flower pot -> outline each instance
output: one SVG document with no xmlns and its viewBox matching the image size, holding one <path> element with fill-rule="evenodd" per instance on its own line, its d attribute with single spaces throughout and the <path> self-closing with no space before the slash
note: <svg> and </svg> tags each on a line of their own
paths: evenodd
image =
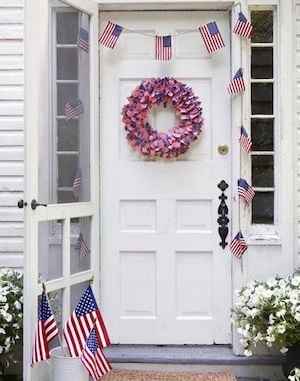
<svg viewBox="0 0 300 381">
<path fill-rule="evenodd" d="M 286 358 L 284 363 L 282 367 L 283 372 L 286 377 L 288 377 L 291 371 L 292 370 L 296 367 L 300 368 L 300 343 L 297 343 L 297 344 L 290 348 L 286 354 Z"/>
<path fill-rule="evenodd" d="M 69 354 L 65 357 L 63 353 L 61 347 L 56 347 L 50 351 L 50 356 L 52 368 L 52 381 L 72 380 L 73 381 L 88 381 L 89 375 L 87 371 L 82 364 L 80 358 L 74 358 L 69 356 Z M 67 348 L 65 348 L 66 355 L 68 352 Z"/>
</svg>

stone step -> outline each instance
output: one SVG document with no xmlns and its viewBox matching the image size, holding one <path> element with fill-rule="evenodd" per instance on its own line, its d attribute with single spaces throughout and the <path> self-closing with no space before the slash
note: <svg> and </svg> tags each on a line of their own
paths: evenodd
<svg viewBox="0 0 300 381">
<path fill-rule="evenodd" d="M 115 368 L 124 369 L 138 369 L 143 370 L 166 371 L 216 372 L 221 372 L 226 371 L 231 372 L 237 376 L 239 381 L 276 381 L 284 379 L 281 370 L 281 365 L 284 357 L 280 355 L 244 357 L 233 355 L 231 346 L 223 345 L 210 345 L 206 346 L 186 345 L 181 346 L 175 345 L 164 346 L 158 345 L 112 345 L 105 349 L 106 356 Z"/>
</svg>

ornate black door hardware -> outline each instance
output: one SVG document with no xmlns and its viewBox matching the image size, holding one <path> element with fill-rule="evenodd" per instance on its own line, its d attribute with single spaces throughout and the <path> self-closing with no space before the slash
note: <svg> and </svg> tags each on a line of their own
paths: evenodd
<svg viewBox="0 0 300 381">
<path fill-rule="evenodd" d="M 226 239 L 228 234 L 228 226 L 227 226 L 229 222 L 228 213 L 228 207 L 226 203 L 227 197 L 224 193 L 228 187 L 229 186 L 223 179 L 218 185 L 218 187 L 222 192 L 219 198 L 221 200 L 220 204 L 218 208 L 218 213 L 219 217 L 218 217 L 217 221 L 219 225 L 218 231 L 221 239 L 220 245 L 224 250 L 227 245 Z"/>
<path fill-rule="evenodd" d="M 47 204 L 44 204 L 38 203 L 34 198 L 31 203 L 31 207 L 34 211 L 38 206 L 42 206 L 47 207 Z"/>
</svg>

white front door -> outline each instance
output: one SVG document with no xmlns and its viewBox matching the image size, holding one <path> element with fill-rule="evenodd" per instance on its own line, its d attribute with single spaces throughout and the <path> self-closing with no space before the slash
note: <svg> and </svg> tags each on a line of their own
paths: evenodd
<svg viewBox="0 0 300 381">
<path fill-rule="evenodd" d="M 113 343 L 176 344 L 206 344 L 231 342 L 230 316 L 231 300 L 231 256 L 228 249 L 221 249 L 217 222 L 220 191 L 216 185 L 223 179 L 230 184 L 231 172 L 231 159 L 230 142 L 231 136 L 230 99 L 226 92 L 226 86 L 230 76 L 230 61 L 229 20 L 227 15 L 218 21 L 227 48 L 212 55 L 207 53 L 198 31 L 176 37 L 173 41 L 174 57 L 171 61 L 154 61 L 154 37 L 123 31 L 115 50 L 100 47 L 100 100 L 101 204 L 101 300 L 104 314 Z M 203 131 L 197 141 L 191 145 L 187 153 L 176 160 L 148 160 L 130 147 L 126 139 L 120 115 L 121 109 L 134 88 L 145 78 L 172 76 L 189 85 L 202 102 L 204 120 Z M 104 29 L 106 22 L 111 21 L 133 30 L 161 35 L 179 33 L 205 24 L 219 16 L 220 12 L 183 11 L 179 12 L 105 12 L 100 14 L 100 30 Z M 174 112 L 170 108 L 157 107 L 150 117 L 152 126 L 159 130 L 166 130 L 175 124 Z M 218 145 L 229 145 L 229 154 L 221 155 L 218 151 Z M 229 197 L 231 191 L 230 187 L 226 192 Z"/>
</svg>

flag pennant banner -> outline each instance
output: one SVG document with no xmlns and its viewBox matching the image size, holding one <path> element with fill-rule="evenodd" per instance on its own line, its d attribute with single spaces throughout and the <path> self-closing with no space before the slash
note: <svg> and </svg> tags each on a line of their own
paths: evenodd
<svg viewBox="0 0 300 381">
<path fill-rule="evenodd" d="M 76 243 L 76 247 L 79 251 L 79 259 L 80 263 L 81 263 L 88 258 L 90 254 L 90 250 L 83 237 L 83 235 L 84 234 L 80 233 L 78 239 Z"/>
<path fill-rule="evenodd" d="M 250 204 L 255 194 L 255 192 L 251 186 L 249 185 L 245 179 L 240 178 L 238 181 L 238 195 L 244 199 L 246 203 L 246 204 Z"/>
<path fill-rule="evenodd" d="M 101 36 L 100 35 L 99 43 L 109 48 L 114 49 L 115 46 L 124 28 L 120 26 L 109 21 L 106 26 Z"/>
<path fill-rule="evenodd" d="M 155 59 L 158 60 L 170 60 L 172 57 L 172 38 L 169 34 L 169 36 L 155 36 Z"/>
<path fill-rule="evenodd" d="M 47 299 L 45 292 L 43 292 L 42 295 L 39 308 L 39 313 L 37 326 L 35 336 L 32 357 L 32 365 L 40 361 L 48 359 L 50 357 L 49 350 L 49 344 L 52 339 L 58 335 L 58 328 L 52 312 Z"/>
<path fill-rule="evenodd" d="M 238 18 L 238 19 L 234 27 L 233 32 L 238 35 L 242 37 L 247 39 L 251 38 L 251 37 L 253 33 L 253 25 L 250 23 L 242 12 L 240 12 Z"/>
<path fill-rule="evenodd" d="M 247 249 L 247 244 L 243 236 L 241 231 L 239 231 L 235 237 L 233 239 L 230 244 L 230 250 L 232 254 L 238 258 L 242 258 L 241 257 Z"/>
<path fill-rule="evenodd" d="M 234 76 L 227 89 L 229 94 L 237 94 L 245 91 L 245 85 L 243 77 L 242 69 L 239 69 Z"/>
<path fill-rule="evenodd" d="M 68 121 L 78 116 L 79 114 L 84 112 L 84 108 L 82 103 L 79 99 L 75 99 L 68 102 L 67 101 L 64 108 L 66 120 Z"/>
<path fill-rule="evenodd" d="M 77 41 L 77 46 L 82 49 L 86 52 L 90 51 L 89 50 L 89 32 L 83 28 L 81 27 L 79 30 Z"/>
<path fill-rule="evenodd" d="M 93 379 L 95 381 L 99 380 L 102 376 L 108 373 L 112 368 L 110 364 L 102 352 L 99 343 L 95 330 L 93 328 L 87 340 L 82 352 L 81 357 L 81 361 L 88 371 L 90 375 Z"/>
<path fill-rule="evenodd" d="M 217 26 L 216 22 L 213 21 L 205 25 L 200 27 L 199 30 L 203 39 L 205 45 L 209 53 L 216 51 L 225 47 L 225 44 Z"/>
<path fill-rule="evenodd" d="M 80 168 L 79 167 L 75 175 L 73 183 L 72 188 L 74 195 L 78 200 L 79 198 L 82 186 L 82 172 Z"/>
<path fill-rule="evenodd" d="M 251 150 L 252 146 L 252 141 L 248 134 L 246 130 L 242 125 L 241 128 L 241 133 L 239 139 L 240 146 L 242 147 L 247 154 L 249 154 Z"/>
<path fill-rule="evenodd" d="M 99 345 L 101 349 L 109 345 L 110 341 L 108 333 L 102 318 L 102 316 L 95 299 L 91 286 L 88 286 L 72 314 L 68 320 L 63 331 L 64 337 L 71 356 L 76 357 L 80 356 L 85 345 L 87 339 L 92 329 L 94 328 L 98 339 Z"/>
</svg>

